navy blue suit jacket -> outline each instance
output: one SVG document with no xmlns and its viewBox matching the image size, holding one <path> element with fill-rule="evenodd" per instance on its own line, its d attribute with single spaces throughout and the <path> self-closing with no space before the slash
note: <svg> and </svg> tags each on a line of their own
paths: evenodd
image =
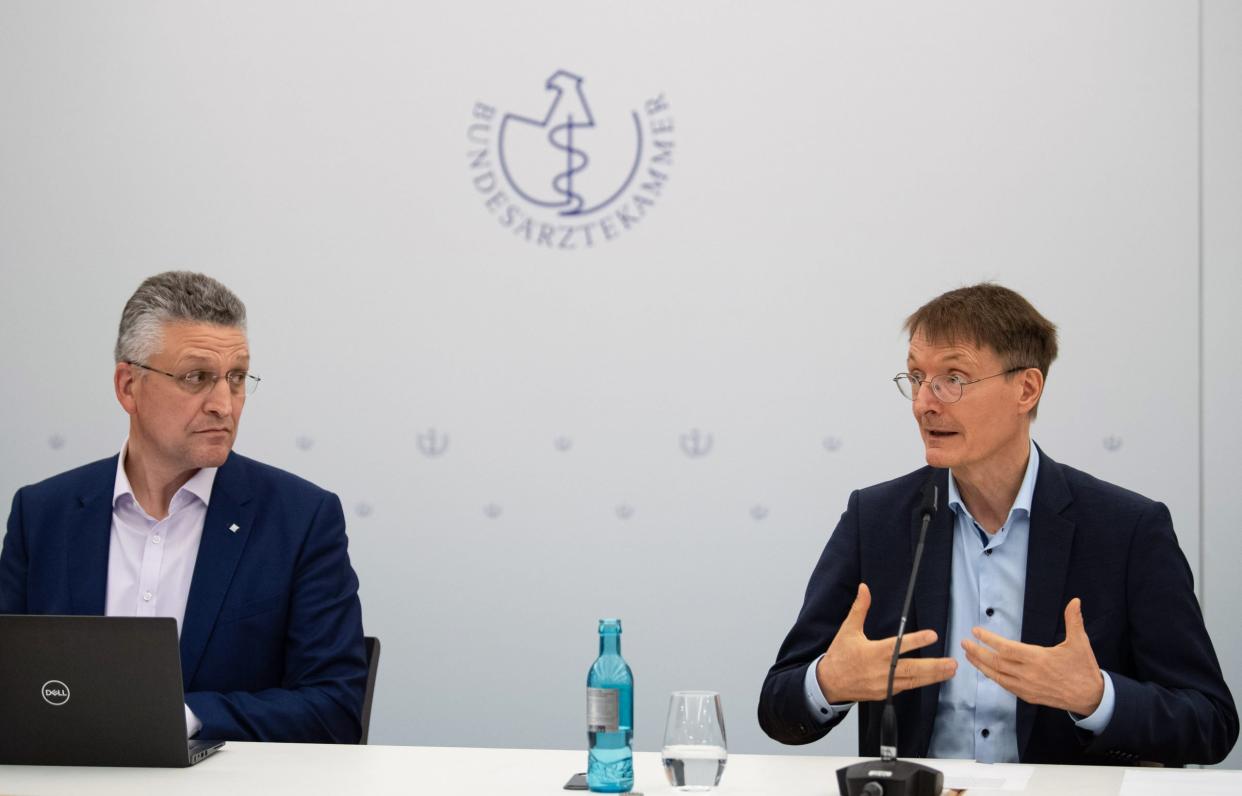
<svg viewBox="0 0 1242 796">
<path fill-rule="evenodd" d="M 1132 763 L 1142 760 L 1174 764 L 1218 762 L 1228 754 L 1239 732 L 1238 715 L 1204 624 L 1188 564 L 1179 547 L 1167 507 L 1054 461 L 1042 452 L 1032 507 L 1021 642 L 1051 647 L 1065 639 L 1063 612 L 1072 597 L 1081 597 L 1086 630 L 1099 666 L 1110 673 L 1117 696 L 1111 723 L 1097 736 L 1076 728 L 1066 711 L 1017 701 L 1018 752 L 1022 763 Z M 864 630 L 873 639 L 895 636 L 918 533 L 919 494 L 931 468 L 924 468 L 901 478 L 854 492 L 811 577 L 802 609 L 763 684 L 758 713 L 766 734 L 783 743 L 802 744 L 818 740 L 840 721 L 819 725 L 805 702 L 804 678 L 807 665 L 825 651 L 848 612 L 860 582 L 867 582 L 873 599 Z M 942 503 L 947 492 L 947 470 L 935 474 L 942 505 L 930 525 L 907 630 L 935 629 L 940 641 L 910 655 L 946 657 L 954 515 Z M 896 696 L 900 756 L 926 757 L 941 688 L 936 684 Z M 859 749 L 861 755 L 878 756 L 882 702 L 859 704 Z"/>
<path fill-rule="evenodd" d="M 349 562 L 343 512 L 336 496 L 286 472 L 233 453 L 216 473 L 190 588 L 179 642 L 186 703 L 202 722 L 201 738 L 251 741 L 358 742 L 366 669 L 357 578 Z M 105 607 L 113 490 L 118 457 L 114 456 L 20 489 L 14 499 L 0 558 L 0 613 L 102 615 Z"/>
</svg>

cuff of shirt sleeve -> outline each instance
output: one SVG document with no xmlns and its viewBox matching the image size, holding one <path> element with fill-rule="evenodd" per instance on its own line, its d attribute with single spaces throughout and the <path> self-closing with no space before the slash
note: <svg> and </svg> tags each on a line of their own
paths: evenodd
<svg viewBox="0 0 1242 796">
<path fill-rule="evenodd" d="M 833 705 L 828 703 L 819 685 L 816 672 L 819 661 L 824 655 L 820 655 L 808 666 L 804 679 L 804 688 L 807 704 L 815 718 L 822 724 L 832 720 L 849 709 L 853 703 L 844 703 Z"/>
<path fill-rule="evenodd" d="M 1099 705 L 1093 713 L 1086 717 L 1080 717 L 1070 711 L 1070 717 L 1075 720 L 1075 725 L 1094 734 L 1099 734 L 1107 727 L 1113 715 L 1115 706 L 1115 689 L 1110 675 L 1105 671 L 1101 670 L 1104 687 L 1104 692 Z"/>
<path fill-rule="evenodd" d="M 187 703 L 185 706 L 186 730 L 186 735 L 187 739 L 194 737 L 202 728 L 202 723 L 189 707 Z"/>
</svg>

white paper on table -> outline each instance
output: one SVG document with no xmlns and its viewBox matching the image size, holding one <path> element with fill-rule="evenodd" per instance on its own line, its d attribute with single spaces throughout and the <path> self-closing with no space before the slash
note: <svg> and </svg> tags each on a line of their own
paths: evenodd
<svg viewBox="0 0 1242 796">
<path fill-rule="evenodd" d="M 938 759 L 927 763 L 932 767 L 942 771 L 944 778 L 944 788 L 957 790 L 966 789 L 975 789 L 1017 791 L 1024 791 L 1034 771 L 1034 766 L 1015 764 L 990 764 L 967 760 Z"/>
<path fill-rule="evenodd" d="M 1120 790 L 1120 796 L 1166 796 L 1173 793 L 1186 793 L 1198 796 L 1236 796 L 1242 792 L 1242 771 L 1159 769 L 1143 770 L 1126 770 Z"/>
</svg>

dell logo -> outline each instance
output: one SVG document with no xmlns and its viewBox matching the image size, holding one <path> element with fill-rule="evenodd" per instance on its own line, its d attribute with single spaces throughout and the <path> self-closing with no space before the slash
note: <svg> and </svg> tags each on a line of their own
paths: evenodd
<svg viewBox="0 0 1242 796">
<path fill-rule="evenodd" d="M 43 684 L 41 691 L 44 701 L 53 706 L 58 706 L 66 704 L 70 697 L 70 692 L 66 684 L 57 680 L 50 680 Z"/>
</svg>

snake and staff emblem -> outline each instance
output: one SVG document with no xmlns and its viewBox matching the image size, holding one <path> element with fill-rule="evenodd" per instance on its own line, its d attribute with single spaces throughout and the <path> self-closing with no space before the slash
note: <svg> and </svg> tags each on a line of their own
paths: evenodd
<svg viewBox="0 0 1242 796">
<path fill-rule="evenodd" d="M 547 79 L 545 87 L 552 95 L 546 112 L 541 119 L 510 113 L 505 114 L 499 126 L 497 152 L 502 172 L 513 191 L 528 203 L 556 211 L 561 216 L 582 216 L 603 209 L 625 192 L 638 172 L 643 152 L 643 130 L 638 112 L 631 112 L 629 122 L 633 127 L 633 157 L 620 157 L 614 152 L 599 156 L 589 148 L 604 141 L 616 142 L 615 130 L 606 130 L 593 114 L 583 88 L 583 78 L 565 70 L 557 70 Z"/>
</svg>

